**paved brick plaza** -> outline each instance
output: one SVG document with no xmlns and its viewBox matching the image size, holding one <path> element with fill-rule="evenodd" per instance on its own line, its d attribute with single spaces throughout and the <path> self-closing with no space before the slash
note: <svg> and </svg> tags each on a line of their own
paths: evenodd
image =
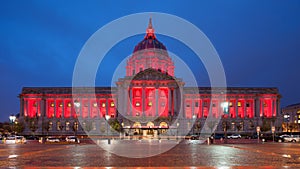
<svg viewBox="0 0 300 169">
<path fill-rule="evenodd" d="M 128 158 L 115 155 L 106 151 L 94 144 L 82 144 L 78 145 L 64 144 L 45 144 L 31 143 L 23 145 L 0 145 L 0 164 L 1 168 L 15 167 L 19 168 L 46 167 L 56 168 L 69 167 L 71 168 L 76 167 L 86 168 L 97 167 L 105 167 L 128 168 L 145 167 L 152 168 L 156 167 L 171 168 L 188 168 L 192 167 L 203 168 L 251 168 L 255 167 L 266 168 L 284 168 L 284 166 L 289 166 L 289 168 L 300 168 L 300 151 L 299 153 L 300 144 L 284 143 L 245 144 L 222 144 L 212 145 L 200 144 L 196 141 L 183 141 L 171 150 L 153 157 L 143 158 Z M 136 141 L 131 144 L 141 144 Z"/>
</svg>

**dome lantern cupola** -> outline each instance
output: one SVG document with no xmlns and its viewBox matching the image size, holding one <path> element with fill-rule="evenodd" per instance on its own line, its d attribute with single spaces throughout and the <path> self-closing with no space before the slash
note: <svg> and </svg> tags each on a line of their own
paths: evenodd
<svg viewBox="0 0 300 169">
<path fill-rule="evenodd" d="M 152 23 L 152 18 L 150 18 L 148 24 L 148 26 L 146 30 L 146 34 L 144 37 L 144 39 L 135 46 L 132 56 L 128 59 L 126 69 L 126 76 L 133 76 L 142 71 L 146 69 L 151 68 L 167 74 L 173 76 L 174 76 L 174 64 L 170 57 L 169 56 L 166 48 L 156 37 L 154 29 Z"/>
<path fill-rule="evenodd" d="M 152 18 L 150 18 L 149 21 L 148 26 L 146 30 L 146 34 L 145 39 L 155 39 L 156 38 L 154 32 L 154 30 L 152 26 Z"/>
</svg>

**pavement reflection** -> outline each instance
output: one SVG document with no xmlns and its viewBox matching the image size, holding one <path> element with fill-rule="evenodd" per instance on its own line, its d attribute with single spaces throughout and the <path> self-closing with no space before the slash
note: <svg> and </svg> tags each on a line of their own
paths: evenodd
<svg viewBox="0 0 300 169">
<path fill-rule="evenodd" d="M 131 158 L 119 156 L 103 149 L 95 144 L 64 145 L 62 144 L 38 144 L 16 145 L 6 145 L 0 144 L 0 168 L 49 168 L 90 169 L 94 168 L 107 169 L 113 169 L 117 168 L 124 169 L 148 168 L 159 169 L 236 169 L 251 169 L 255 168 L 260 169 L 296 169 L 300 168 L 300 144 L 286 143 L 252 144 L 211 144 L 213 145 L 199 144 L 194 141 L 184 141 L 165 153 L 159 154 L 155 156 L 144 158 Z M 128 147 L 127 151 L 144 146 L 149 146 L 144 142 L 134 142 Z M 152 142 L 154 151 L 160 147 Z M 110 148 L 116 143 L 112 142 Z M 123 152 L 126 153 L 126 148 Z"/>
</svg>

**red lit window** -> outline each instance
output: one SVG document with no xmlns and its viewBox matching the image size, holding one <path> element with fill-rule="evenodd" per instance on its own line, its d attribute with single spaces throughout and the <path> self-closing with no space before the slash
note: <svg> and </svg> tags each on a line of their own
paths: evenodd
<svg viewBox="0 0 300 169">
<path fill-rule="evenodd" d="M 241 103 L 242 102 L 238 101 L 238 107 L 241 107 Z"/>
<path fill-rule="evenodd" d="M 111 102 L 110 106 L 113 107 L 115 106 L 114 102 Z"/>
<path fill-rule="evenodd" d="M 136 104 L 136 107 L 138 107 L 140 106 L 140 102 L 136 102 L 135 106 Z"/>
</svg>

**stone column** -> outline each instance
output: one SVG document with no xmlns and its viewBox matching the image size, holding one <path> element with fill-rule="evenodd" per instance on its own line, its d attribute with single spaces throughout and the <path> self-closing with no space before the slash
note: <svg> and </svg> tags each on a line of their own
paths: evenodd
<svg viewBox="0 0 300 169">
<path fill-rule="evenodd" d="M 201 114 L 200 118 L 202 119 L 204 116 L 204 99 L 203 98 L 201 99 L 200 97 L 201 107 Z"/>
<path fill-rule="evenodd" d="M 255 109 L 254 113 L 254 117 L 260 117 L 260 100 L 256 97 L 255 96 L 254 105 Z"/>
<path fill-rule="evenodd" d="M 82 109 L 83 111 L 82 107 L 84 106 L 82 103 L 82 98 L 80 97 L 81 98 L 77 101 L 80 103 L 79 110 L 79 114 L 81 119 L 83 117 L 83 113 Z"/>
<path fill-rule="evenodd" d="M 173 108 L 174 106 L 174 111 L 178 112 L 176 113 L 178 114 L 179 113 L 178 110 L 177 103 L 178 105 L 177 100 L 178 102 L 177 95 L 177 90 L 179 89 L 174 89 L 173 92 L 173 99 L 174 103 Z"/>
<path fill-rule="evenodd" d="M 185 101 L 183 97 L 184 97 L 183 92 L 183 87 L 181 86 L 179 87 L 180 97 L 180 101 L 179 99 L 180 103 L 180 109 L 179 113 L 180 111 L 180 116 L 183 117 L 185 117 L 184 112 L 184 101 Z"/>
<path fill-rule="evenodd" d="M 123 103 L 126 103 L 124 97 L 124 90 L 123 86 L 119 85 L 117 85 L 117 89 L 118 93 L 117 95 L 117 99 L 116 102 L 117 100 L 116 109 L 117 109 L 119 113 L 123 114 L 124 112 L 124 108 L 125 104 Z"/>
<path fill-rule="evenodd" d="M 186 118 L 186 111 L 185 113 L 186 105 L 186 100 L 183 95 L 183 93 L 181 98 L 183 99 L 181 99 L 182 103 L 181 105 L 183 106 L 181 106 L 182 116 L 184 118 Z"/>
<path fill-rule="evenodd" d="M 174 108 L 175 110 L 174 104 L 175 100 L 174 102 L 174 88 L 172 88 L 171 91 L 171 113 L 173 117 L 174 115 Z"/>
<path fill-rule="evenodd" d="M 272 117 L 276 117 L 273 115 L 275 115 L 275 111 L 276 109 L 275 105 L 275 101 L 276 100 L 272 99 L 272 110 L 271 114 L 272 112 Z"/>
<path fill-rule="evenodd" d="M 21 96 L 20 98 L 20 116 L 23 117 L 24 117 L 24 100 Z"/>
<path fill-rule="evenodd" d="M 253 99 L 252 102 L 251 106 L 252 110 L 253 117 L 256 117 L 255 112 L 255 99 Z"/>
<path fill-rule="evenodd" d="M 235 109 L 236 113 L 235 111 L 236 115 L 235 117 L 237 118 L 238 116 L 238 99 L 236 97 L 235 102 Z"/>
<path fill-rule="evenodd" d="M 159 106 L 158 103 L 159 105 L 158 98 L 159 100 L 158 92 L 158 88 L 155 88 L 155 115 L 157 118 L 159 114 L 158 111 Z"/>
<path fill-rule="evenodd" d="M 89 98 L 88 99 L 88 104 L 89 102 L 88 107 L 88 119 L 91 119 L 92 117 L 91 113 L 93 112 L 92 109 L 93 108 L 93 104 L 92 103 L 93 99 Z"/>
<path fill-rule="evenodd" d="M 123 92 L 124 94 L 122 103 L 119 104 L 124 104 L 123 107 L 123 114 L 126 115 L 124 114 L 128 115 L 127 112 L 128 114 L 127 110 L 128 112 L 128 99 L 129 101 L 128 92 L 128 88 L 126 87 L 127 88 L 123 88 Z"/>
<path fill-rule="evenodd" d="M 262 116 L 264 117 L 265 116 L 264 111 L 264 105 L 265 107 L 264 103 L 264 99 L 262 99 L 260 100 L 261 104 L 260 102 L 262 112 L 261 113 Z"/>
<path fill-rule="evenodd" d="M 105 106 L 106 110 L 106 115 L 109 115 L 109 111 L 108 113 L 109 110 L 108 97 L 105 97 L 106 101 L 105 105 L 106 103 L 106 108 Z M 106 118 L 105 116 L 104 118 Z"/>
<path fill-rule="evenodd" d="M 130 98 L 129 103 L 128 103 L 130 107 L 129 106 L 130 110 L 129 114 L 131 114 L 131 116 L 135 116 L 133 114 L 133 109 L 132 111 L 133 107 L 133 92 L 132 88 L 129 88 L 129 92 L 130 96 L 129 95 Z"/>
<path fill-rule="evenodd" d="M 169 112 L 171 112 L 172 108 L 172 101 L 171 94 L 171 90 L 172 89 L 168 88 L 168 115 L 169 117 Z"/>
<path fill-rule="evenodd" d="M 44 117 L 44 101 L 42 97 L 39 102 L 40 102 L 40 110 L 39 108 L 40 113 L 40 117 Z"/>
<path fill-rule="evenodd" d="M 191 100 L 191 104 L 192 108 L 191 106 L 192 112 L 192 119 L 194 117 L 195 113 L 195 97 L 192 97 Z"/>
<path fill-rule="evenodd" d="M 24 116 L 26 111 L 26 113 L 27 117 L 28 115 L 28 103 L 27 99 L 24 99 Z"/>
<path fill-rule="evenodd" d="M 142 87 L 142 106 L 141 104 L 142 108 L 142 116 L 145 116 L 145 105 L 146 103 L 145 98 L 146 96 L 145 91 L 145 87 Z"/>
<path fill-rule="evenodd" d="M 65 117 L 65 105 L 66 107 L 65 103 L 65 99 L 62 99 L 62 119 L 66 118 Z"/>
<path fill-rule="evenodd" d="M 248 100 L 244 99 L 244 110 L 243 113 L 245 118 L 247 115 L 247 111 L 246 113 L 247 108 L 246 105 L 247 101 Z"/>
<path fill-rule="evenodd" d="M 54 101 L 54 118 L 56 118 L 56 112 L 57 114 L 56 110 L 57 112 L 56 100 L 55 98 Z"/>
</svg>

